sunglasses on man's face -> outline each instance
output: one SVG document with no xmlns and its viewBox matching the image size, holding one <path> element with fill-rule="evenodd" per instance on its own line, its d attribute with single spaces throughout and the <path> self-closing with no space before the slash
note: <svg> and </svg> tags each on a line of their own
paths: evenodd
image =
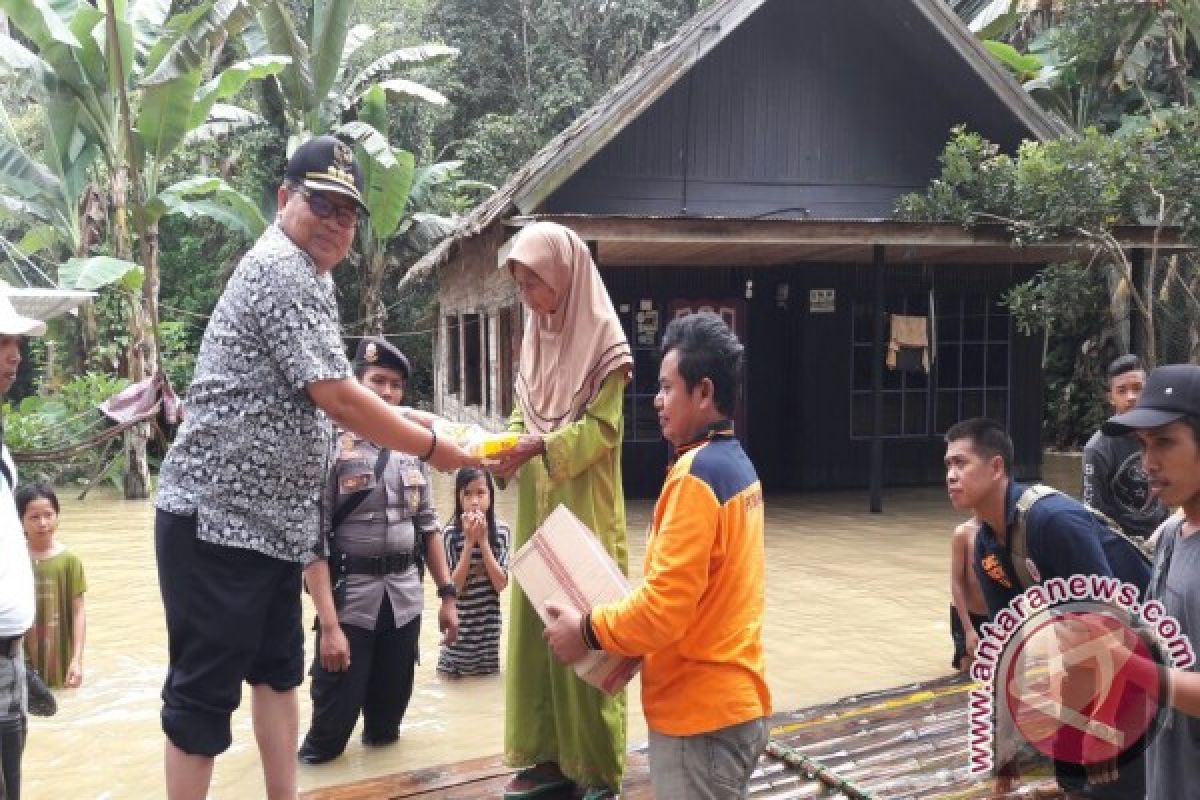
<svg viewBox="0 0 1200 800">
<path fill-rule="evenodd" d="M 359 220 L 359 212 L 357 206 L 339 206 L 323 194 L 314 193 L 303 189 L 300 193 L 305 196 L 307 205 L 312 213 L 319 218 L 324 219 L 335 217 L 338 224 L 344 228 L 350 228 L 355 226 Z"/>
</svg>

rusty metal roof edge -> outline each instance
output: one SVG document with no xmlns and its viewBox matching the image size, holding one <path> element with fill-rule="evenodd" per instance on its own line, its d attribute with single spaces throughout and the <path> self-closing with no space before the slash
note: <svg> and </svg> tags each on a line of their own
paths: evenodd
<svg viewBox="0 0 1200 800">
<path fill-rule="evenodd" d="M 916 222 L 890 217 L 752 217 L 739 216 L 682 214 L 597 214 L 577 212 L 550 212 L 527 214 L 514 214 L 505 219 L 502 224 L 511 227 L 522 227 L 538 220 L 553 219 L 632 220 L 657 220 L 742 222 L 758 224 L 805 224 L 810 225 L 826 223 L 853 224 L 927 225 L 932 227 L 963 228 L 967 229 L 978 228 L 1004 227 L 1004 223 L 982 223 L 967 225 L 952 221 L 932 222 Z M 1154 230 L 1158 225 L 1150 223 L 1126 223 L 1112 226 L 1112 230 Z M 1182 231 L 1180 226 L 1165 225 L 1161 230 L 1165 233 Z"/>
<path fill-rule="evenodd" d="M 969 225 L 953 222 L 914 222 L 891 218 L 752 218 L 727 216 L 548 213 L 511 216 L 499 224 L 516 229 L 540 220 L 558 221 L 570 228 L 573 221 L 608 222 L 678 222 L 700 227 L 705 223 L 724 224 L 733 223 L 744 224 L 758 229 L 783 228 L 818 230 L 835 226 L 852 226 L 867 236 L 873 230 L 889 229 L 934 232 L 964 231 L 984 245 L 992 246 L 996 242 L 987 240 L 987 236 L 1011 238 L 1007 226 L 1002 223 L 984 223 Z M 1155 224 L 1122 224 L 1112 226 L 1110 231 L 1120 245 L 1139 248 L 1157 247 L 1174 251 L 1195 250 L 1195 246 L 1183 239 L 1183 229 L 1179 226 L 1165 226 L 1158 230 L 1157 243 L 1154 239 Z M 1061 236 L 1031 243 L 1029 247 L 1077 247 L 1088 244 L 1084 237 Z"/>
</svg>

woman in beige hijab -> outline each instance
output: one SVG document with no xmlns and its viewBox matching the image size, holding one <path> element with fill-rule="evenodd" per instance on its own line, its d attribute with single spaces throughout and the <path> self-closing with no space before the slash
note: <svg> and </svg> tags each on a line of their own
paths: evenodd
<svg viewBox="0 0 1200 800">
<path fill-rule="evenodd" d="M 623 571 L 627 571 L 627 546 L 621 472 L 624 391 L 632 364 L 630 347 L 586 245 L 570 230 L 554 223 L 535 223 L 520 232 L 507 262 L 528 311 L 515 390 L 517 401 L 509 428 L 523 433 L 519 444 L 496 469 L 502 479 L 518 474 L 519 493 L 514 549 L 520 547 L 560 503 L 567 505 L 595 534 Z M 506 682 L 505 761 L 521 769 L 506 788 L 505 798 L 531 798 L 574 782 L 589 800 L 617 796 L 625 764 L 625 693 L 610 697 L 577 678 L 572 668 L 557 663 L 542 638 L 543 624 L 520 588 L 514 585 L 509 625 Z"/>
</svg>

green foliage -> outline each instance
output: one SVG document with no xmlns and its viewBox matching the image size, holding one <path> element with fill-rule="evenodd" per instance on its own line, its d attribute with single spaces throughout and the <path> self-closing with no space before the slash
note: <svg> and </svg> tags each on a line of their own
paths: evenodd
<svg viewBox="0 0 1200 800">
<path fill-rule="evenodd" d="M 1111 321 L 1107 311 L 1109 298 L 1104 275 L 1076 262 L 1049 265 L 1035 279 L 1015 287 L 1003 299 L 1012 312 L 1018 329 L 1029 336 L 1044 326 L 1054 334 L 1049 339 L 1045 361 L 1045 402 L 1044 427 L 1048 441 L 1055 446 L 1065 448 L 1083 443 L 1106 417 L 1103 388 L 1106 365 L 1118 354 L 1111 348 L 1100 345 L 1110 337 L 1095 332 L 1110 334 Z"/>
<path fill-rule="evenodd" d="M 465 161 L 465 173 L 493 183 L 502 183 L 521 163 L 593 103 L 656 44 L 670 37 L 697 9 L 696 0 L 617 0 L 605 4 L 562 0 L 432 0 L 428 22 L 431 36 L 461 49 L 461 56 L 447 68 L 443 82 L 453 110 L 435 138 L 461 143 L 453 155 Z"/>
<path fill-rule="evenodd" d="M 55 449 L 83 441 L 102 431 L 107 424 L 97 406 L 126 387 L 128 380 L 97 372 L 88 372 L 67 382 L 52 394 L 27 396 L 15 405 L 6 402 L 2 409 L 6 442 L 13 451 Z M 94 447 L 54 463 L 30 463 L 21 471 L 25 480 L 40 479 L 61 483 L 76 480 L 87 480 L 102 467 L 103 448 Z M 113 463 L 108 478 L 120 476 L 120 464 Z"/>
<path fill-rule="evenodd" d="M 993 222 L 1007 225 L 1018 246 L 1078 232 L 1082 228 L 1104 229 L 1116 224 L 1135 224 L 1157 218 L 1156 188 L 1150 179 L 1166 166 L 1158 162 L 1170 154 L 1159 152 L 1163 146 L 1173 153 L 1186 145 L 1179 137 L 1151 131 L 1130 139 L 1117 139 L 1090 129 L 1078 137 L 1059 139 L 1044 143 L 1025 142 L 1014 159 L 983 138 L 959 126 L 940 157 L 941 172 L 924 193 L 906 195 L 897 202 L 897 216 L 910 221 L 953 221 L 966 225 Z"/>
<path fill-rule="evenodd" d="M 988 41 L 989 50 L 1018 75 L 1038 102 L 1079 131 L 1093 125 L 1108 133 L 1134 131 L 1195 103 L 1199 76 L 1194 61 L 1200 29 L 1200 2 L 1196 0 L 1163 0 L 1153 3 L 1123 1 L 1067 0 L 1054 5 L 1057 10 L 1005 14 L 982 33 L 987 38 L 1005 36 L 1009 43 Z"/>
<path fill-rule="evenodd" d="M 71 258 L 59 270 L 60 283 L 63 288 L 93 290 L 112 284 L 119 284 L 131 291 L 136 291 L 141 288 L 144 272 L 140 266 L 132 262 L 107 256 L 95 256 L 87 258 Z"/>
<path fill-rule="evenodd" d="M 163 250 L 161 263 L 163 284 L 161 288 L 162 302 L 161 309 L 164 365 L 176 391 L 182 395 L 190 383 L 191 373 L 207 321 L 222 291 L 225 277 L 245 248 L 244 242 L 229 238 L 220 226 L 210 221 L 167 218 L 164 222 L 162 236 L 173 244 Z"/>
<path fill-rule="evenodd" d="M 1161 356 L 1194 361 L 1187 344 L 1200 340 L 1200 309 L 1197 261 L 1190 255 L 1173 257 L 1169 270 L 1149 263 L 1151 291 L 1129 284 L 1127 263 L 1113 232 L 1114 226 L 1140 224 L 1176 228 L 1187 242 L 1200 246 L 1200 111 L 1188 110 L 1128 136 L 1115 137 L 1090 129 L 1077 137 L 1023 145 L 1012 158 L 978 135 L 958 128 L 941 156 L 941 173 L 923 193 L 904 196 L 897 204 L 897 217 L 912 221 L 1004 225 L 1018 247 L 1061 237 L 1082 241 L 1081 263 L 1052 264 L 1036 279 L 1011 291 L 1006 301 L 1023 333 L 1048 332 L 1046 429 L 1058 444 L 1076 442 L 1092 429 L 1091 422 L 1102 411 L 1093 388 L 1108 359 L 1119 354 L 1113 342 L 1121 339 L 1116 330 L 1127 317 L 1127 304 L 1152 308 L 1156 324 L 1144 354 L 1152 364 Z"/>
<path fill-rule="evenodd" d="M 984 44 L 988 51 L 1012 71 L 1019 81 L 1025 82 L 1036 77 L 1043 64 L 1036 55 L 1022 54 L 1013 47 L 1005 43 L 996 41 L 985 41 Z"/>
<path fill-rule="evenodd" d="M 180 321 L 160 322 L 160 331 L 164 369 L 172 386 L 177 393 L 182 396 L 191 384 L 197 358 L 198 348 L 187 323 Z"/>
</svg>

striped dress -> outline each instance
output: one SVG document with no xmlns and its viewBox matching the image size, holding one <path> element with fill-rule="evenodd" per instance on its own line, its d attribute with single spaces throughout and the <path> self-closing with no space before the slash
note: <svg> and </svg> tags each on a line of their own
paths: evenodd
<svg viewBox="0 0 1200 800">
<path fill-rule="evenodd" d="M 437 667 L 440 672 L 456 675 L 485 675 L 499 672 L 498 648 L 501 629 L 501 612 L 498 594 L 488 577 L 481 552 L 472 547 L 470 572 L 457 601 L 459 624 L 458 638 L 453 645 L 442 647 Z M 451 524 L 443 529 L 443 538 L 450 569 L 455 570 L 462 556 L 466 536 L 457 525 Z M 498 564 L 507 571 L 509 554 L 510 531 L 504 524 L 497 522 L 498 546 L 493 545 L 493 553 Z"/>
</svg>

